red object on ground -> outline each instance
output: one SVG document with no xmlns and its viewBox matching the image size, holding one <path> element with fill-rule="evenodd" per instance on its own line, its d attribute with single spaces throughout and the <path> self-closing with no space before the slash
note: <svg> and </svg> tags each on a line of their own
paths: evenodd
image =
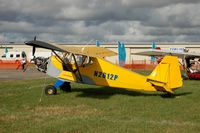
<svg viewBox="0 0 200 133">
<path fill-rule="evenodd" d="M 156 64 L 125 64 L 123 67 L 127 69 L 133 69 L 146 70 L 153 70 L 156 66 Z"/>
<path fill-rule="evenodd" d="M 161 50 L 161 48 L 160 47 L 156 47 L 156 50 Z"/>
<path fill-rule="evenodd" d="M 20 60 L 0 60 L 0 70 L 14 69 L 19 70 L 17 69 L 22 69 L 22 65 Z"/>
<path fill-rule="evenodd" d="M 198 80 L 200 79 L 200 73 L 187 73 L 187 76 L 188 74 L 189 79 L 193 79 Z"/>
<path fill-rule="evenodd" d="M 22 68 L 22 64 L 21 60 L 1 60 L 0 58 L 0 70 L 21 70 Z M 28 61 L 27 62 L 26 67 L 29 66 L 30 67 L 34 67 L 34 64 Z"/>
<path fill-rule="evenodd" d="M 132 63 L 130 64 L 125 64 L 123 67 L 127 69 L 132 69 L 147 70 L 151 70 L 155 68 L 157 64 L 158 63 L 154 61 L 142 60 L 132 60 Z"/>
</svg>

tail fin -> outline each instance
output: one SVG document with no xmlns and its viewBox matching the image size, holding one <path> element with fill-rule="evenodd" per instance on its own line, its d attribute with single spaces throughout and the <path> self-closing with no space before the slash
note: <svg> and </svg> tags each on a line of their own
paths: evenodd
<svg viewBox="0 0 200 133">
<path fill-rule="evenodd" d="M 182 81 L 180 69 L 178 58 L 174 56 L 165 56 L 163 59 L 153 71 L 148 77 L 147 80 L 155 86 L 157 86 L 154 88 L 162 88 L 162 91 L 167 91 L 165 92 L 173 93 L 173 90 L 177 88 L 182 87 Z"/>
</svg>

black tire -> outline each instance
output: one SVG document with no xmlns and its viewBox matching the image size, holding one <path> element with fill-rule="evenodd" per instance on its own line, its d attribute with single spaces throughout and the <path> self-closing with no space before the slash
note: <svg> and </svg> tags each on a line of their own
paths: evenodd
<svg viewBox="0 0 200 133">
<path fill-rule="evenodd" d="M 64 84 L 60 86 L 60 89 L 65 92 L 71 92 L 71 86 L 69 82 L 65 82 Z"/>
<path fill-rule="evenodd" d="M 49 85 L 45 87 L 45 94 L 48 95 L 53 95 L 57 94 L 57 92 L 56 88 L 52 85 Z"/>
<path fill-rule="evenodd" d="M 166 98 L 175 98 L 176 96 L 174 94 L 168 92 L 164 93 L 161 97 Z"/>
</svg>

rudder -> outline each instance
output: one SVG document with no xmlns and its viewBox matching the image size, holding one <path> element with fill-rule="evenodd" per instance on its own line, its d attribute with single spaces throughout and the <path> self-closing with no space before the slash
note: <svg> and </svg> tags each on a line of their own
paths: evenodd
<svg viewBox="0 0 200 133">
<path fill-rule="evenodd" d="M 165 91 L 171 93 L 173 93 L 173 90 L 177 88 L 182 87 L 183 84 L 182 81 L 180 69 L 178 58 L 179 57 L 171 56 L 165 56 L 163 59 L 157 66 L 153 71 L 147 78 L 148 82 L 152 83 L 152 84 L 158 88 L 162 88 L 161 91 Z"/>
</svg>

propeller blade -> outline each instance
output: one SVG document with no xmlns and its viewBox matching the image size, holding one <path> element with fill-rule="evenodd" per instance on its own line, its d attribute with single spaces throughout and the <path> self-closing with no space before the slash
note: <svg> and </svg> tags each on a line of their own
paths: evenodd
<svg viewBox="0 0 200 133">
<path fill-rule="evenodd" d="M 34 45 L 32 51 L 32 55 L 34 58 L 34 56 L 36 49 Z"/>
</svg>

